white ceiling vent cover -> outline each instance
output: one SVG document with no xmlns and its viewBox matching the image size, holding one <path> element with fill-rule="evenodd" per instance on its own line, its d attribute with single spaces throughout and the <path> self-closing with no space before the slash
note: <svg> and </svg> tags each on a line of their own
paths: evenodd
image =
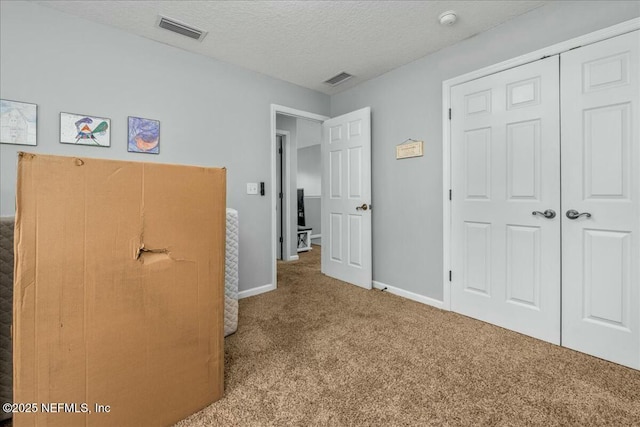
<svg viewBox="0 0 640 427">
<path fill-rule="evenodd" d="M 207 32 L 185 24 L 170 18 L 159 15 L 157 23 L 159 27 L 182 35 L 196 40 L 201 41 L 207 34 Z"/>
<path fill-rule="evenodd" d="M 324 83 L 332 86 L 336 86 L 340 84 L 353 77 L 354 76 L 350 74 L 345 72 L 342 72 L 337 75 L 325 81 Z"/>
</svg>

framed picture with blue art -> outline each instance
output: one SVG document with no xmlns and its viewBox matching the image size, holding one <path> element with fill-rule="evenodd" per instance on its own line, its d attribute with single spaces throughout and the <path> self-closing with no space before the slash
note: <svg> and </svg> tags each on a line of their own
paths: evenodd
<svg viewBox="0 0 640 427">
<path fill-rule="evenodd" d="M 67 144 L 84 145 L 106 147 L 110 146 L 111 119 L 87 115 L 75 114 L 60 112 L 60 142 Z"/>
<path fill-rule="evenodd" d="M 0 143 L 22 145 L 29 145 L 33 146 L 37 145 L 37 105 L 33 104 L 10 100 L 0 99 Z"/>
<path fill-rule="evenodd" d="M 141 153 L 158 154 L 160 141 L 159 139 L 160 129 L 160 122 L 157 120 L 128 116 L 128 151 L 131 152 Z"/>
</svg>

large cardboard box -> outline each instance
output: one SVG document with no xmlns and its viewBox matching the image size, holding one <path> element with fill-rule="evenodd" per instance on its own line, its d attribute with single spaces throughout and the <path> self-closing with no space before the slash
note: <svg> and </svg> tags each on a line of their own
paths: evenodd
<svg viewBox="0 0 640 427">
<path fill-rule="evenodd" d="M 15 246 L 16 252 L 14 307 L 14 399 L 21 413 L 14 413 L 14 426 L 168 426 L 217 400 L 223 395 L 223 325 L 226 171 L 221 169 L 38 155 L 21 153 L 19 159 Z"/>
</svg>

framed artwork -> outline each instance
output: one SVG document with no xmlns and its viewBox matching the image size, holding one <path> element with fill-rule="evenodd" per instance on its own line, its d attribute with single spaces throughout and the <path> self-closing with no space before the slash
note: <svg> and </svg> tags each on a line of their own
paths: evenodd
<svg viewBox="0 0 640 427">
<path fill-rule="evenodd" d="M 68 144 L 97 146 L 106 147 L 110 147 L 110 137 L 111 123 L 110 119 L 86 115 L 82 115 L 60 112 L 60 142 Z"/>
<path fill-rule="evenodd" d="M 0 143 L 23 145 L 29 145 L 33 146 L 37 145 L 37 105 L 33 104 L 10 100 L 0 99 Z"/>
<path fill-rule="evenodd" d="M 131 152 L 157 154 L 159 153 L 159 144 L 160 122 L 156 120 L 128 116 L 128 151 Z"/>
</svg>

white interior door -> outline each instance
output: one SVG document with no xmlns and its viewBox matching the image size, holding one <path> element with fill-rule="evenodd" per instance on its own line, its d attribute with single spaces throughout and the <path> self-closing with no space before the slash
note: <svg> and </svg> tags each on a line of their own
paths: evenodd
<svg viewBox="0 0 640 427">
<path fill-rule="evenodd" d="M 322 154 L 322 227 L 323 241 L 321 247 L 321 258 L 322 272 L 327 275 L 369 290 L 372 286 L 371 236 L 371 148 L 370 107 L 327 120 L 323 123 Z"/>
<path fill-rule="evenodd" d="M 451 264 L 452 268 L 451 310 L 553 343 L 560 344 L 560 217 L 559 102 L 559 58 L 554 56 L 453 87 L 451 91 L 452 112 L 451 129 L 451 175 L 452 183 Z M 547 210 L 549 218 L 541 214 Z"/>
<path fill-rule="evenodd" d="M 570 51 L 561 55 L 562 149 L 563 227 L 562 250 L 563 259 L 562 326 L 562 342 L 565 346 L 640 370 L 640 143 L 639 126 L 640 116 L 639 53 L 640 35 L 637 31 Z M 583 216 L 570 220 L 566 214 L 570 209 Z"/>
</svg>

